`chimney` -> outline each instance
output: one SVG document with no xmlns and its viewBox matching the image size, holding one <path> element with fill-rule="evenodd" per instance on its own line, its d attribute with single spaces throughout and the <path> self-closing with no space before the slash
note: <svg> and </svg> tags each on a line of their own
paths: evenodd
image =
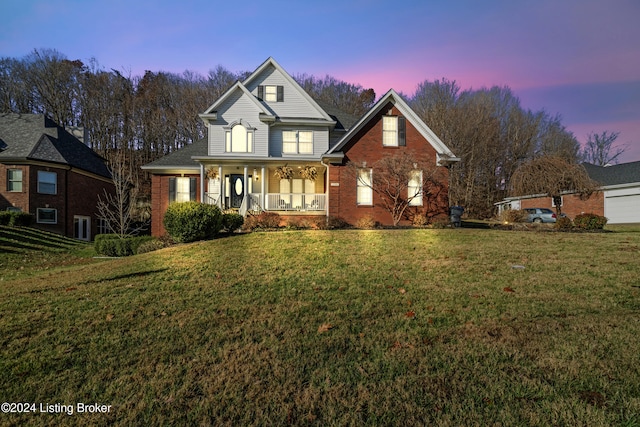
<svg viewBox="0 0 640 427">
<path fill-rule="evenodd" d="M 66 127 L 66 129 L 67 133 L 68 132 L 79 140 L 86 145 L 88 145 L 88 133 L 87 129 L 81 126 L 70 126 Z"/>
</svg>

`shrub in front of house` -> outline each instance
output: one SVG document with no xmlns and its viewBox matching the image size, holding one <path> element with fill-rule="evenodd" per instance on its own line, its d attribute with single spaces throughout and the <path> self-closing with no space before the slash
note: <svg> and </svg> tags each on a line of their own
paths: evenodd
<svg viewBox="0 0 640 427">
<path fill-rule="evenodd" d="M 136 253 L 141 254 L 150 252 L 165 248 L 166 246 L 162 240 L 155 238 L 152 239 L 141 243 L 137 249 Z"/>
<path fill-rule="evenodd" d="M 171 236 L 173 240 L 179 243 L 184 243 L 213 238 L 222 229 L 222 211 L 216 206 L 193 201 L 188 202 L 176 203 L 170 204 L 165 213 L 163 222 L 165 230 Z"/>
<path fill-rule="evenodd" d="M 29 213 L 25 212 L 13 211 L 0 211 L 0 225 L 15 226 L 30 226 L 33 222 L 33 215 Z"/>
<path fill-rule="evenodd" d="M 517 209 L 508 209 L 510 210 L 503 211 L 500 218 L 501 222 L 506 223 L 522 223 L 526 222 L 528 215 L 526 211 Z"/>
<path fill-rule="evenodd" d="M 305 230 L 313 228 L 314 224 L 307 218 L 292 217 L 287 219 L 285 227 L 288 230 Z"/>
<path fill-rule="evenodd" d="M 275 229 L 279 228 L 281 220 L 280 216 L 276 213 L 272 212 L 262 212 L 257 215 L 249 215 L 245 220 L 244 225 L 244 229 L 254 231 L 252 230 L 265 229 Z"/>
<path fill-rule="evenodd" d="M 107 256 L 118 257 L 123 257 L 137 254 L 139 247 L 147 242 L 154 240 L 154 238 L 150 236 L 142 236 L 122 237 L 116 234 L 100 234 L 95 237 L 94 243 L 94 247 L 97 253 Z"/>
<path fill-rule="evenodd" d="M 350 224 L 340 217 L 336 216 L 329 216 L 327 217 L 318 217 L 316 224 L 316 228 L 320 230 L 327 230 L 342 229 L 349 228 Z"/>
<path fill-rule="evenodd" d="M 573 222 L 575 227 L 582 230 L 599 230 L 603 229 L 606 224 L 608 220 L 606 217 L 591 213 L 581 214 L 575 217 Z"/>
<path fill-rule="evenodd" d="M 222 214 L 222 228 L 229 233 L 231 233 L 238 229 L 242 227 L 244 223 L 244 217 L 238 213 L 232 212 Z"/>
<path fill-rule="evenodd" d="M 566 217 L 559 217 L 554 225 L 554 228 L 558 230 L 565 231 L 571 230 L 573 227 L 573 223 L 570 218 Z"/>
<path fill-rule="evenodd" d="M 359 218 L 358 219 L 355 224 L 356 228 L 363 229 L 374 229 L 378 225 L 376 221 L 371 216 L 367 215 L 366 215 Z"/>
</svg>

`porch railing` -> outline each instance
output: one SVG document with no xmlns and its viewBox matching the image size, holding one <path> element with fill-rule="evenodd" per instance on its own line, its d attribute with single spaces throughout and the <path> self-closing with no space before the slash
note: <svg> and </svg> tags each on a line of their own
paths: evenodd
<svg viewBox="0 0 640 427">
<path fill-rule="evenodd" d="M 325 211 L 326 201 L 326 195 L 321 193 L 320 194 L 306 193 L 269 193 L 265 195 L 264 206 L 261 205 L 261 193 L 251 193 L 244 199 L 240 210 L 244 212 L 249 211 L 259 211 L 263 210 L 270 211 Z M 205 203 L 212 204 L 220 206 L 220 195 L 212 193 L 205 193 Z"/>
<path fill-rule="evenodd" d="M 300 194 L 296 193 L 266 193 L 265 208 L 266 210 L 275 211 L 325 211 L 326 194 L 318 194 L 304 193 Z"/>
</svg>

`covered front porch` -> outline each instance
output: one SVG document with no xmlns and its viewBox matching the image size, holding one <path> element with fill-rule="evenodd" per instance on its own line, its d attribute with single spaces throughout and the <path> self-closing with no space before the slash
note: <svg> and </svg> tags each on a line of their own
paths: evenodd
<svg viewBox="0 0 640 427">
<path fill-rule="evenodd" d="M 320 163 L 279 164 L 227 163 L 201 162 L 201 200 L 205 203 L 217 205 L 223 210 L 236 210 L 243 216 L 250 212 L 268 211 L 286 214 L 325 215 L 327 211 L 326 178 L 326 167 Z"/>
</svg>

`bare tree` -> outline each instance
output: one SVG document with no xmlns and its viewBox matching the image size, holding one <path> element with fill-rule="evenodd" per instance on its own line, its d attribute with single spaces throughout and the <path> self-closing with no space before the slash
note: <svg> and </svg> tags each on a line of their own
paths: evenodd
<svg viewBox="0 0 640 427">
<path fill-rule="evenodd" d="M 436 204 L 436 199 L 442 201 L 446 178 L 435 164 L 428 164 L 426 160 L 412 152 L 405 151 L 395 155 L 384 157 L 371 165 L 363 167 L 362 161 L 349 161 L 348 166 L 359 185 L 370 188 L 378 197 L 383 208 L 391 214 L 393 225 L 397 226 L 403 218 L 421 214 L 429 216 L 433 216 L 442 210 L 438 209 L 442 203 Z M 418 210 L 411 211 L 413 201 L 421 197 L 425 206 Z M 371 169 L 371 179 L 367 178 L 361 171 Z"/>
<path fill-rule="evenodd" d="M 589 134 L 586 144 L 581 154 L 584 161 L 599 166 L 604 166 L 608 164 L 617 164 L 619 158 L 626 150 L 627 146 L 619 146 L 613 147 L 619 135 L 619 132 L 610 132 L 606 130 L 599 134 L 593 133 Z"/>
<path fill-rule="evenodd" d="M 145 217 L 139 215 L 137 203 L 139 189 L 137 172 L 130 161 L 129 156 L 124 155 L 124 150 L 119 150 L 112 158 L 109 164 L 113 182 L 116 190 L 112 193 L 105 190 L 103 195 L 98 197 L 98 217 L 106 222 L 107 226 L 111 232 L 116 234 L 123 238 L 130 235 L 135 235 L 147 228 L 147 220 L 139 221 Z"/>
<path fill-rule="evenodd" d="M 582 165 L 569 162 L 561 157 L 551 156 L 543 156 L 522 164 L 512 175 L 510 183 L 511 192 L 513 196 L 536 195 L 544 195 L 552 198 L 556 207 L 557 216 L 561 215 L 561 195 L 566 192 L 577 194 L 584 199 L 589 198 L 599 185 L 591 179 Z"/>
</svg>

